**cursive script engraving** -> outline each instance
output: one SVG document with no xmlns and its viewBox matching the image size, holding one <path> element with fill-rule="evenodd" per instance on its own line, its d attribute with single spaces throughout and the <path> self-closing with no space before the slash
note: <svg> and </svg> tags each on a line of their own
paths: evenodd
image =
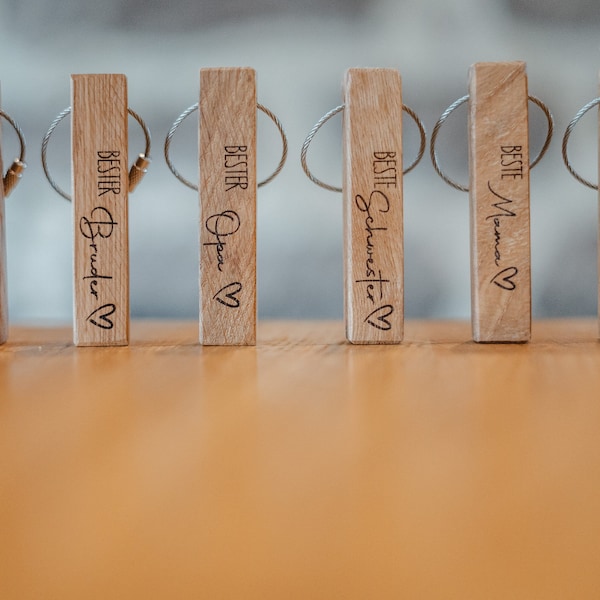
<svg viewBox="0 0 600 600">
<path fill-rule="evenodd" d="M 501 244 L 502 236 L 501 227 L 502 223 L 501 219 L 516 217 L 516 213 L 505 206 L 511 206 L 514 201 L 511 199 L 503 196 L 493 189 L 490 182 L 488 182 L 488 189 L 499 201 L 491 205 L 495 212 L 492 214 L 486 217 L 486 221 L 492 220 L 494 228 L 494 259 L 496 266 L 500 266 L 500 262 L 502 257 L 501 250 Z"/>
<path fill-rule="evenodd" d="M 390 283 L 390 279 L 384 279 L 382 276 L 382 271 L 378 269 L 378 274 L 376 277 L 364 279 L 360 279 L 355 281 L 357 283 L 366 283 L 366 294 L 368 299 L 374 304 L 376 300 L 375 295 L 376 289 L 374 284 L 378 284 L 378 292 L 379 290 L 378 300 L 383 300 L 383 283 Z"/>
<path fill-rule="evenodd" d="M 392 325 L 388 318 L 394 311 L 394 306 L 387 304 L 382 306 L 381 306 L 373 311 L 366 317 L 365 322 L 374 327 L 380 330 L 387 331 L 391 329 Z"/>
<path fill-rule="evenodd" d="M 114 323 L 109 317 L 115 313 L 116 307 L 114 303 L 109 303 L 96 308 L 86 319 L 93 325 L 105 330 L 109 330 L 114 327 Z"/>
<path fill-rule="evenodd" d="M 490 282 L 507 291 L 512 291 L 516 289 L 516 283 L 514 280 L 518 273 L 518 268 L 513 266 L 506 268 L 502 270 L 493 277 Z"/>
<path fill-rule="evenodd" d="M 230 308 L 238 308 L 240 305 L 240 301 L 237 296 L 242 290 L 242 284 L 239 282 L 234 282 L 225 286 L 216 293 L 212 298 L 221 304 Z"/>
<path fill-rule="evenodd" d="M 98 240 L 108 239 L 113 234 L 114 228 L 117 224 L 114 220 L 109 210 L 104 207 L 100 206 L 94 208 L 90 214 L 90 218 L 84 216 L 80 218 L 79 227 L 81 234 L 90 241 L 88 246 L 91 251 L 89 259 L 89 271 L 81 279 L 89 281 L 89 293 L 98 300 L 98 288 L 100 280 L 108 280 L 112 279 L 112 275 L 104 275 L 99 272 L 97 264 L 99 260 L 99 251 Z"/>
<path fill-rule="evenodd" d="M 386 238 L 388 229 L 387 220 L 392 209 L 388 189 L 397 187 L 398 183 L 396 152 L 391 151 L 373 152 L 372 159 L 372 191 L 367 197 L 357 193 L 354 198 L 355 208 L 364 215 L 364 260 L 363 275 L 355 279 L 353 283 L 361 285 L 367 300 L 373 310 L 363 321 L 376 329 L 387 331 L 392 328 L 392 324 L 387 318 L 395 311 L 391 303 L 376 307 L 385 301 L 386 289 L 387 285 L 392 283 L 392 278 L 387 276 L 381 263 L 388 242 Z M 386 191 L 382 191 L 382 186 Z"/>
<path fill-rule="evenodd" d="M 209 242 L 204 242 L 202 246 L 214 246 L 217 254 L 217 268 L 222 273 L 225 262 L 224 251 L 226 243 L 223 239 L 233 235 L 239 230 L 241 224 L 239 216 L 235 211 L 229 210 L 210 216 L 205 223 L 205 227 L 208 232 L 215 237 L 215 241 Z"/>
<path fill-rule="evenodd" d="M 365 247 L 366 251 L 365 256 L 365 277 L 369 279 L 376 276 L 376 272 L 374 268 L 375 260 L 374 256 L 376 247 L 374 238 L 375 232 L 382 231 L 387 231 L 387 227 L 380 226 L 376 226 L 374 214 L 385 214 L 389 212 L 390 208 L 390 204 L 386 195 L 380 191 L 376 190 L 372 192 L 367 200 L 359 194 L 355 196 L 355 204 L 359 211 L 366 214 L 365 221 L 366 242 Z"/>
<path fill-rule="evenodd" d="M 83 236 L 93 241 L 98 237 L 105 239 L 110 237 L 113 232 L 114 226 L 118 224 L 113 218 L 109 210 L 101 206 L 93 208 L 90 214 L 90 220 L 86 217 L 81 217 L 79 226 Z"/>
</svg>

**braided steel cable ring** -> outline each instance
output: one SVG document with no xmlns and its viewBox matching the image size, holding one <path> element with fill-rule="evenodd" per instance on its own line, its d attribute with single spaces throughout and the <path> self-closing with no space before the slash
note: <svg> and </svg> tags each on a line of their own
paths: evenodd
<svg viewBox="0 0 600 600">
<path fill-rule="evenodd" d="M 342 188 L 328 184 L 317 178 L 310 170 L 307 163 L 307 153 L 310 145 L 319 129 L 331 118 L 344 110 L 346 105 L 342 104 L 327 112 L 313 127 L 307 136 L 302 146 L 301 153 L 301 164 L 304 171 L 308 178 L 314 183 L 327 190 L 337 192 L 342 192 Z M 426 132 L 423 124 L 416 112 L 404 104 L 402 109 L 413 119 L 417 126 L 420 134 L 420 145 L 419 150 L 415 159 L 408 167 L 403 170 L 403 175 L 408 173 L 417 166 L 424 154 L 426 147 Z"/>
<path fill-rule="evenodd" d="M 132 116 L 138 123 L 143 130 L 145 141 L 145 148 L 144 152 L 138 155 L 129 172 L 129 192 L 133 192 L 145 174 L 150 163 L 151 138 L 149 129 L 144 121 L 137 113 L 128 107 L 128 114 Z M 56 128 L 67 115 L 71 114 L 71 107 L 68 107 L 60 112 L 52 122 L 42 141 L 41 150 L 42 167 L 45 175 L 52 188 L 61 196 L 68 201 L 72 201 L 72 197 L 59 187 L 51 175 L 47 163 L 47 152 L 50 139 Z"/>
<path fill-rule="evenodd" d="M 198 110 L 200 103 L 195 103 L 182 112 L 172 125 L 166 137 L 164 145 L 164 154 L 167 165 L 170 170 L 177 179 L 185 185 L 193 190 L 198 191 L 198 186 L 181 175 L 173 163 L 170 157 L 170 149 L 172 140 L 177 130 L 182 123 L 189 115 Z M 265 186 L 273 180 L 282 170 L 288 157 L 288 141 L 282 124 L 275 114 L 262 104 L 257 103 L 257 108 L 269 117 L 273 121 L 277 128 L 281 137 L 282 143 L 282 154 L 279 162 L 275 170 L 265 179 L 257 183 L 258 188 Z"/>
<path fill-rule="evenodd" d="M 466 192 L 470 191 L 468 187 L 456 182 L 446 175 L 440 166 L 436 148 L 437 138 L 441 128 L 447 119 L 456 109 L 469 100 L 469 95 L 465 95 L 454 102 L 443 112 L 433 128 L 430 143 L 430 156 L 434 169 L 445 182 L 452 187 L 460 191 Z M 529 95 L 528 100 L 538 106 L 543 112 L 547 120 L 548 129 L 545 141 L 540 151 L 535 159 L 530 162 L 529 168 L 532 169 L 537 165 L 546 153 L 550 144 L 554 130 L 554 124 L 552 116 L 547 106 L 540 100 L 536 97 Z"/>
<path fill-rule="evenodd" d="M 574 178 L 584 185 L 592 189 L 597 190 L 599 189 L 598 184 L 594 184 L 577 173 L 570 162 L 568 156 L 568 144 L 570 136 L 576 126 L 582 117 L 592 108 L 600 104 L 600 97 L 597 97 L 582 107 L 568 125 L 562 140 L 562 153 L 563 161 L 568 170 Z"/>
</svg>

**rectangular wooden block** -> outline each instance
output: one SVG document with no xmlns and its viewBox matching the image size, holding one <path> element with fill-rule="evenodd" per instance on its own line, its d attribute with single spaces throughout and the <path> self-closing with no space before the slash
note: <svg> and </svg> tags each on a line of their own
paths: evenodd
<svg viewBox="0 0 600 600">
<path fill-rule="evenodd" d="M 359 344 L 391 344 L 402 342 L 404 325 L 403 276 L 403 220 L 402 95 L 400 74 L 395 69 L 349 69 L 346 74 L 344 84 L 343 154 L 344 256 L 345 320 L 347 340 Z"/>
<path fill-rule="evenodd" d="M 126 345 L 129 339 L 129 267 L 128 244 L 128 172 L 127 85 L 125 76 L 116 74 L 72 75 L 72 161 L 74 236 L 74 343 L 79 346 L 103 346 Z"/>
<path fill-rule="evenodd" d="M 255 70 L 249 68 L 209 68 L 200 70 L 199 136 L 200 186 L 200 343 L 207 345 L 254 345 L 256 341 L 256 120 L 257 103 Z"/>
<path fill-rule="evenodd" d="M 528 92 L 525 62 L 505 62 L 501 63 L 477 63 L 471 67 L 469 75 L 469 127 L 472 321 L 473 339 L 477 342 L 528 342 L 531 335 L 531 312 L 529 164 L 528 113 Z"/>
<path fill-rule="evenodd" d="M 599 185 L 598 200 L 598 209 L 599 211 L 598 228 L 598 272 L 598 335 L 600 338 L 600 187 Z M 598 111 L 598 169 L 598 177 L 597 181 L 600 181 L 600 105 Z M 599 94 L 600 92 L 600 84 L 599 86 Z M 600 79 L 600 73 L 599 75 L 599 81 Z"/>
<path fill-rule="evenodd" d="M 2 157 L 2 132 L 0 123 L 0 344 L 7 341 L 8 333 L 8 313 L 7 280 L 6 249 L 5 226 L 5 209 L 4 192 L 2 182 L 4 171 Z"/>
</svg>

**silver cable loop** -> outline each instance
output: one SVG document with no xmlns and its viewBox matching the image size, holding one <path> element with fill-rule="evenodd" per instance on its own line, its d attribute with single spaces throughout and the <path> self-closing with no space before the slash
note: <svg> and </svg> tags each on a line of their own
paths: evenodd
<svg viewBox="0 0 600 600">
<path fill-rule="evenodd" d="M 172 125 L 166 137 L 164 145 L 164 156 L 168 167 L 174 176 L 182 183 L 197 192 L 200 187 L 187 179 L 178 171 L 170 157 L 170 149 L 173 138 L 177 130 L 182 123 L 189 115 L 198 110 L 200 103 L 195 103 L 182 112 Z M 282 170 L 288 157 L 288 141 L 282 123 L 274 113 L 262 104 L 257 103 L 257 108 L 270 118 L 276 126 L 279 132 L 282 143 L 282 154 L 279 162 L 276 168 L 267 178 L 257 183 L 257 188 L 263 187 L 272 181 Z"/>
<path fill-rule="evenodd" d="M 563 161 L 570 174 L 577 180 L 584 185 L 592 189 L 597 190 L 599 189 L 598 184 L 593 183 L 579 175 L 570 162 L 568 156 L 568 143 L 572 132 L 583 116 L 592 108 L 600 104 L 600 97 L 597 97 L 582 107 L 568 125 L 565 131 L 562 142 L 562 155 Z"/>
<path fill-rule="evenodd" d="M 445 175 L 439 164 L 436 149 L 436 143 L 439 132 L 441 128 L 449 116 L 459 107 L 469 100 L 469 95 L 465 95 L 454 102 L 445 110 L 435 124 L 431 134 L 430 145 L 430 157 L 434 168 L 438 175 L 450 186 L 460 191 L 468 192 L 469 188 L 458 183 Z"/>
<path fill-rule="evenodd" d="M 164 145 L 164 156 L 168 167 L 176 178 L 188 187 L 198 192 L 198 185 L 191 182 L 182 176 L 171 160 L 170 155 L 170 148 L 173 136 L 183 121 L 191 114 L 198 109 L 200 103 L 195 103 L 182 112 L 174 122 L 171 127 L 166 137 Z"/>
<path fill-rule="evenodd" d="M 257 108 L 260 110 L 272 120 L 276 126 L 280 134 L 282 142 L 282 156 L 275 170 L 268 177 L 257 184 L 258 189 L 259 188 L 266 185 L 272 181 L 282 170 L 287 159 L 288 151 L 288 141 L 282 124 L 275 114 L 262 104 L 257 103 Z"/>
<path fill-rule="evenodd" d="M 443 112 L 433 128 L 430 143 L 430 156 L 434 169 L 445 182 L 452 187 L 460 191 L 469 192 L 469 187 L 463 185 L 456 182 L 446 175 L 441 168 L 436 150 L 436 144 L 438 135 L 441 128 L 447 119 L 456 109 L 469 100 L 469 95 L 465 95 L 454 102 Z M 546 153 L 550 145 L 554 130 L 554 125 L 553 118 L 549 109 L 541 100 L 536 97 L 529 95 L 528 100 L 538 106 L 543 112 L 546 118 L 548 130 L 543 146 L 535 159 L 530 162 L 529 168 L 532 169 L 537 165 Z"/>
<path fill-rule="evenodd" d="M 128 178 L 128 184 L 129 192 L 133 192 L 147 171 L 147 168 L 150 163 L 151 139 L 150 132 L 146 124 L 139 114 L 128 107 L 128 114 L 132 116 L 138 123 L 142 129 L 145 140 L 145 148 L 143 153 L 139 154 L 136 160 L 131 167 Z M 48 181 L 54 190 L 61 196 L 68 201 L 72 201 L 72 197 L 59 187 L 51 175 L 47 163 L 47 152 L 49 141 L 56 128 L 66 116 L 71 113 L 70 105 L 56 116 L 42 140 L 41 149 L 41 156 L 43 171 Z"/>
<path fill-rule="evenodd" d="M 342 192 L 342 188 L 328 184 L 317 178 L 311 171 L 307 163 L 307 155 L 308 149 L 316 134 L 325 123 L 334 116 L 344 110 L 346 105 L 342 104 L 329 111 L 313 126 L 302 145 L 300 158 L 302 167 L 306 175 L 312 182 L 327 190 L 337 192 Z M 403 170 L 403 176 L 415 168 L 422 158 L 426 148 L 426 134 L 424 126 L 417 114 L 412 109 L 405 105 L 401 108 L 413 119 L 418 128 L 420 136 L 420 145 L 419 150 L 415 159 L 410 165 Z"/>
<path fill-rule="evenodd" d="M 537 156 L 530 164 L 529 168 L 532 169 L 539 163 L 546 153 L 550 145 L 554 130 L 554 121 L 551 112 L 545 103 L 535 96 L 529 95 L 528 100 L 536 105 L 541 109 L 545 116 L 547 121 L 547 134 L 543 145 Z"/>
<path fill-rule="evenodd" d="M 328 184 L 317 178 L 310 170 L 307 164 L 307 154 L 309 146 L 319 129 L 331 118 L 344 110 L 345 105 L 343 104 L 336 107 L 328 112 L 320 118 L 310 131 L 303 144 L 301 150 L 301 164 L 305 173 L 310 180 L 317 185 L 327 190 L 337 192 L 342 192 L 342 188 Z"/>
</svg>

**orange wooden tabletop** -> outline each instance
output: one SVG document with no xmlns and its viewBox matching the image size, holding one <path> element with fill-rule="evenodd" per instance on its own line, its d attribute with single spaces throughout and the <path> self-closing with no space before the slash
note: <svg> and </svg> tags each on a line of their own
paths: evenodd
<svg viewBox="0 0 600 600">
<path fill-rule="evenodd" d="M 261 599 L 588 600 L 600 598 L 600 351 L 595 320 L 589 320 L 535 322 L 530 345 L 478 345 L 471 342 L 468 323 L 407 322 L 405 343 L 398 346 L 353 346 L 345 343 L 342 323 L 290 322 L 259 323 L 257 348 L 199 347 L 196 323 L 133 323 L 129 348 L 74 348 L 69 328 L 14 327 L 0 353 L 0 599 Z"/>
</svg>

